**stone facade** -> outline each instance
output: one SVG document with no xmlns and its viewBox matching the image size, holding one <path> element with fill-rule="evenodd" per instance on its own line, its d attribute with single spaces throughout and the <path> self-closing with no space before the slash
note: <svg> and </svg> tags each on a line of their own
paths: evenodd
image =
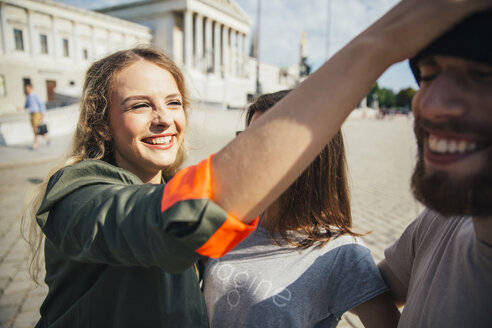
<svg viewBox="0 0 492 328">
<path fill-rule="evenodd" d="M 34 85 L 34 89 L 42 99 L 52 106 L 62 105 L 67 96 L 79 97 L 85 70 L 92 61 L 116 50 L 131 47 L 137 44 L 151 43 L 167 52 L 184 71 L 191 95 L 196 101 L 225 108 L 245 106 L 248 96 L 256 92 L 256 60 L 248 55 L 251 20 L 233 0 L 146 0 L 102 9 L 97 12 L 79 9 L 49 0 L 0 0 L 1 43 L 0 60 L 0 115 L 15 111 L 24 104 L 23 85 L 28 81 Z M 282 69 L 277 66 L 261 63 L 259 73 L 263 92 L 270 92 L 293 87 L 298 81 L 298 70 L 296 65 L 289 69 Z"/>
<path fill-rule="evenodd" d="M 25 98 L 23 87 L 26 82 L 32 82 L 35 91 L 45 101 L 56 105 L 56 101 L 64 100 L 57 95 L 79 96 L 85 72 L 90 62 L 116 50 L 133 46 L 140 43 L 151 43 L 152 31 L 147 27 L 98 13 L 79 9 L 48 0 L 0 0 L 0 7 L 0 114 L 14 112 L 24 104 Z"/>
<path fill-rule="evenodd" d="M 153 43 L 169 53 L 186 74 L 192 97 L 204 103 L 226 107 L 241 107 L 245 105 L 247 98 L 256 93 L 256 60 L 248 55 L 251 20 L 235 1 L 231 0 L 147 0 L 101 9 L 100 12 L 147 26 L 153 30 Z M 299 79 L 299 71 L 296 64 L 292 69 L 282 69 L 274 65 L 260 63 L 260 81 L 263 92 L 270 92 L 295 86 Z"/>
</svg>

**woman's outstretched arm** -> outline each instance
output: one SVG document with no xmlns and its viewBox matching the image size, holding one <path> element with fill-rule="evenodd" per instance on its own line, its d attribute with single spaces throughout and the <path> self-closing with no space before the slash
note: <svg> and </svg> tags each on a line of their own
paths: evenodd
<svg viewBox="0 0 492 328">
<path fill-rule="evenodd" d="M 412 56 L 455 23 L 472 13 L 492 5 L 492 0 L 403 0 L 380 19 L 359 35 L 288 95 L 249 127 L 245 132 L 231 142 L 212 158 L 213 196 L 216 203 L 236 217 L 248 222 L 260 213 L 284 191 L 309 164 L 340 127 L 345 119 L 367 93 L 379 76 L 391 65 Z"/>
</svg>

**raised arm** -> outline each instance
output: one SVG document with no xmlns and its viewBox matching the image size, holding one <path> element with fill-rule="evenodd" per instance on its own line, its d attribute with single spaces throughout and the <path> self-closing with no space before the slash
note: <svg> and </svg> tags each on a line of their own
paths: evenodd
<svg viewBox="0 0 492 328">
<path fill-rule="evenodd" d="M 347 45 L 293 91 L 266 113 L 237 138 L 230 143 L 213 158 L 212 165 L 214 200 L 223 208 L 235 216 L 247 222 L 260 213 L 284 191 L 308 165 L 339 128 L 349 114 L 357 105 L 380 75 L 390 66 L 413 55 L 456 22 L 468 15 L 491 4 L 492 0 L 404 0 Z"/>
</svg>

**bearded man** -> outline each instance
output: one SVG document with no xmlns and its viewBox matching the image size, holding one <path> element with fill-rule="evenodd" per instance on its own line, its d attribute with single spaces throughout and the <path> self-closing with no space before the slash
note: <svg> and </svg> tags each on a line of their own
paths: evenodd
<svg viewBox="0 0 492 328">
<path fill-rule="evenodd" d="M 418 145 L 418 159 L 412 179 L 413 195 L 428 208 L 414 222 L 410 224 L 399 239 L 385 251 L 385 259 L 379 265 L 382 275 L 390 287 L 395 302 L 398 306 L 405 305 L 398 327 L 492 327 L 492 10 L 469 18 L 446 33 L 410 60 L 410 65 L 420 87 L 412 102 L 415 121 L 415 133 Z"/>
</svg>

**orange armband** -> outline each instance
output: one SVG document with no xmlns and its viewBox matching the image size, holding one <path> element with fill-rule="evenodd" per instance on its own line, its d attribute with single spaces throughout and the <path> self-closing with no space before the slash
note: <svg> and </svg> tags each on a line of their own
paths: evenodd
<svg viewBox="0 0 492 328">
<path fill-rule="evenodd" d="M 213 193 L 211 165 L 212 155 L 196 165 L 181 170 L 165 185 L 161 203 L 161 212 L 165 212 L 172 207 L 182 202 L 191 202 L 199 200 L 209 200 L 213 202 Z M 201 255 L 214 258 L 221 257 L 233 248 L 252 232 L 256 228 L 258 221 L 258 217 L 249 224 L 244 223 L 222 209 L 218 215 L 212 219 L 217 227 L 212 235 L 208 234 L 202 244 L 194 250 Z"/>
</svg>

